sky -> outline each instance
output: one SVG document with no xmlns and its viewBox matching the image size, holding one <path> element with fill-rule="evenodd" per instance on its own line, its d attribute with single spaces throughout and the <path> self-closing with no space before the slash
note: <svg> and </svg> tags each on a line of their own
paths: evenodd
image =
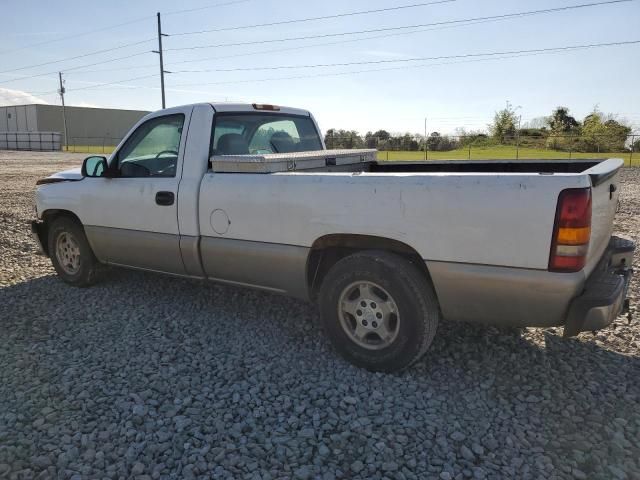
<svg viewBox="0 0 640 480">
<path fill-rule="evenodd" d="M 496 111 L 510 101 L 525 122 L 550 114 L 557 105 L 567 106 L 579 120 L 596 108 L 628 122 L 640 133 L 640 43 L 560 52 L 515 54 L 509 52 L 615 42 L 640 41 L 640 0 L 497 20 L 451 23 L 446 22 L 593 3 L 600 0 L 438 0 L 323 0 L 194 0 L 190 1 L 142 0 L 62 0 L 54 5 L 40 0 L 23 1 L 0 0 L 0 105 L 41 102 L 59 104 L 57 71 L 64 72 L 67 105 L 153 110 L 161 108 L 158 54 L 156 12 L 161 12 L 165 58 L 167 106 L 210 101 L 256 102 L 292 106 L 311 110 L 324 132 L 331 127 L 351 130 L 423 133 L 426 119 L 428 132 L 454 133 L 455 129 L 484 130 Z M 236 27 L 420 4 L 428 5 L 322 20 L 229 30 Z M 370 32 L 338 36 L 333 34 L 365 30 Z M 284 38 L 321 36 L 325 37 L 280 41 Z M 331 65 L 313 68 L 274 68 L 319 65 Z M 503 52 L 490 58 L 472 55 Z M 388 30 L 415 24 L 423 27 Z M 334 65 L 357 62 L 361 65 Z M 183 35 L 204 30 L 210 32 Z"/>
</svg>

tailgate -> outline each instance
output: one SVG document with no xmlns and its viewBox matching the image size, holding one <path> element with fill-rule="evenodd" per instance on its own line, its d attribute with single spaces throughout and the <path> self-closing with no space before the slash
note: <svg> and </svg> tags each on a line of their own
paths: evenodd
<svg viewBox="0 0 640 480">
<path fill-rule="evenodd" d="M 623 159 L 608 159 L 585 171 L 590 178 L 592 186 L 592 213 L 591 238 L 585 270 L 587 276 L 591 273 L 607 248 L 613 229 L 613 222 L 617 207 L 620 188 L 619 179 L 619 171 L 623 164 Z"/>
</svg>

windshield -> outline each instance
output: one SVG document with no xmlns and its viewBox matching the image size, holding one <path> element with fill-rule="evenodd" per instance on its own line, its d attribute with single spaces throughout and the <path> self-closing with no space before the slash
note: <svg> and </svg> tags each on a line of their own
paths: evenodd
<svg viewBox="0 0 640 480">
<path fill-rule="evenodd" d="M 285 153 L 321 150 L 322 144 L 319 135 L 311 118 L 307 116 L 257 113 L 241 114 L 228 114 L 222 113 L 216 115 L 213 132 L 212 155 L 235 155 Z"/>
</svg>

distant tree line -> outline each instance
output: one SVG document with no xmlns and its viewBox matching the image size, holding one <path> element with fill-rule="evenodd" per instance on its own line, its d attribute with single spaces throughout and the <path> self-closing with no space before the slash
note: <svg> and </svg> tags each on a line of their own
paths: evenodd
<svg viewBox="0 0 640 480">
<path fill-rule="evenodd" d="M 612 115 L 601 112 L 597 107 L 581 121 L 570 115 L 568 107 L 558 106 L 549 116 L 536 119 L 523 126 L 520 125 L 520 119 L 512 105 L 508 101 L 506 107 L 496 112 L 492 123 L 488 125 L 487 132 L 457 129 L 456 135 L 444 135 L 434 131 L 426 137 L 409 133 L 393 134 L 385 130 L 367 133 L 363 136 L 353 130 L 328 129 L 325 136 L 325 143 L 329 149 L 373 148 L 384 150 L 418 151 L 426 148 L 431 151 L 448 151 L 470 146 L 519 145 L 523 147 L 546 148 L 563 151 L 590 152 L 619 152 L 628 151 L 632 146 L 628 141 L 632 128 Z M 633 145 L 634 151 L 640 151 L 640 137 Z"/>
</svg>

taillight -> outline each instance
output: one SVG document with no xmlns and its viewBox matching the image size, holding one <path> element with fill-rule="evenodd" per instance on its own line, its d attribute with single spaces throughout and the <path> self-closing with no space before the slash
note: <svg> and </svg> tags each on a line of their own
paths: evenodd
<svg viewBox="0 0 640 480">
<path fill-rule="evenodd" d="M 563 190 L 560 194 L 558 200 L 549 263 L 549 270 L 556 272 L 576 272 L 584 268 L 586 262 L 591 232 L 592 201 L 591 196 L 591 188 L 575 188 Z"/>
</svg>

